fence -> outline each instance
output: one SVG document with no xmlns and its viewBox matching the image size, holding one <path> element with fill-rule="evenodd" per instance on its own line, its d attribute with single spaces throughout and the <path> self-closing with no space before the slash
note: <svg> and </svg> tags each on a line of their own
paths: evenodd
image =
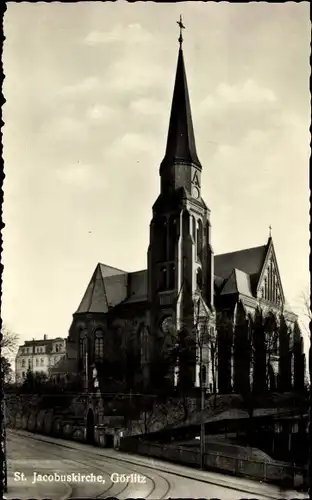
<svg viewBox="0 0 312 500">
<path fill-rule="evenodd" d="M 302 467 L 298 467 L 278 462 L 267 462 L 255 459 L 239 458 L 211 451 L 205 453 L 204 461 L 204 465 L 207 470 L 220 471 L 233 475 L 245 477 L 270 483 L 274 483 L 286 488 L 299 487 L 305 487 L 307 484 L 307 469 Z M 163 445 L 141 441 L 135 438 L 126 438 L 120 442 L 120 450 L 139 454 L 186 465 L 195 467 L 199 467 L 200 461 L 200 451 L 179 446 Z"/>
</svg>

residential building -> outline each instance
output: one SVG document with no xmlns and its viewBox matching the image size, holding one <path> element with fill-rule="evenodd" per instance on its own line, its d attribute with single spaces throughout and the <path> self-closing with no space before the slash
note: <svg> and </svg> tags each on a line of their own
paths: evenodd
<svg viewBox="0 0 312 500">
<path fill-rule="evenodd" d="M 22 382 L 26 376 L 27 370 L 31 370 L 34 373 L 45 373 L 48 377 L 50 374 L 51 368 L 57 364 L 65 355 L 66 351 L 66 339 L 59 337 L 49 340 L 45 334 L 43 338 L 39 340 L 35 339 L 29 341 L 25 341 L 23 345 L 19 346 L 15 362 L 15 366 L 16 382 Z"/>
</svg>

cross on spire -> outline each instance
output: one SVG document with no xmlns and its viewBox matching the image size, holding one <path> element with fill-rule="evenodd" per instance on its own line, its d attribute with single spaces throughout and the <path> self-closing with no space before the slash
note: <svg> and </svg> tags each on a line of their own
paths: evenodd
<svg viewBox="0 0 312 500">
<path fill-rule="evenodd" d="M 271 238 L 272 234 L 272 227 L 270 224 L 269 229 L 269 238 Z"/>
<path fill-rule="evenodd" d="M 177 23 L 180 29 L 180 35 L 178 40 L 180 45 L 180 49 L 182 48 L 183 38 L 182 34 L 182 30 L 186 28 L 185 27 L 183 24 L 182 20 L 182 16 L 180 14 L 180 19 Z"/>
</svg>

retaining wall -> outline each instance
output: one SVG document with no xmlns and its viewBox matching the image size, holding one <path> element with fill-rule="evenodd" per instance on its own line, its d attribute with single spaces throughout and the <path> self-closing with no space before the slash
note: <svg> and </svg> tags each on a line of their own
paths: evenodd
<svg viewBox="0 0 312 500">
<path fill-rule="evenodd" d="M 269 462 L 239 458 L 209 451 L 205 453 L 204 464 L 206 469 L 224 473 L 253 479 L 276 484 L 287 488 L 300 487 L 305 487 L 307 484 L 307 470 L 303 468 L 293 466 L 279 462 Z M 120 442 L 120 450 L 123 451 L 174 462 L 193 467 L 199 467 L 200 463 L 200 451 L 178 446 L 166 445 L 145 442 L 132 438 L 126 438 Z"/>
</svg>

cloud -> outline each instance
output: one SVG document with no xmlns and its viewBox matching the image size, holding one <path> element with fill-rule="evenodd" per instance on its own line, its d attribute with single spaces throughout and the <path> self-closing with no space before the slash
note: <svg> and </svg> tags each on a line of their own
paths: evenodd
<svg viewBox="0 0 312 500">
<path fill-rule="evenodd" d="M 117 25 L 109 31 L 104 32 L 100 31 L 93 31 L 88 34 L 84 40 L 87 45 L 107 44 L 119 42 L 134 43 L 140 43 L 150 41 L 152 38 L 151 34 L 142 28 L 140 24 L 134 23 L 126 26 L 119 24 Z"/>
<path fill-rule="evenodd" d="M 57 95 L 62 96 L 67 98 L 69 95 L 74 94 L 74 95 L 79 94 L 90 93 L 95 91 L 101 88 L 101 82 L 99 78 L 90 76 L 75 84 L 65 86 L 58 90 Z"/>
<path fill-rule="evenodd" d="M 75 138 L 75 140 L 82 138 L 85 134 L 86 130 L 86 124 L 82 121 L 72 117 L 68 116 L 58 116 L 54 117 L 48 121 L 44 122 L 40 128 L 40 131 L 42 135 L 42 139 L 47 138 L 54 141 L 63 140 L 68 137 Z"/>
<path fill-rule="evenodd" d="M 154 62 L 150 60 L 148 61 L 144 58 L 140 61 L 141 57 L 137 54 L 130 54 L 123 59 L 120 59 L 111 65 L 106 81 L 106 86 L 116 92 L 124 92 L 134 91 L 139 94 L 144 89 L 149 89 L 149 91 L 160 86 L 163 86 L 163 69 Z"/>
<path fill-rule="evenodd" d="M 116 155 L 121 156 L 127 156 L 128 153 L 139 153 L 146 152 L 150 150 L 150 140 L 142 134 L 134 133 L 129 132 L 118 138 L 112 143 L 110 147 L 107 151 L 107 154 L 114 156 Z"/>
<path fill-rule="evenodd" d="M 271 89 L 259 86 L 254 80 L 250 79 L 242 84 L 230 85 L 226 83 L 220 83 L 216 89 L 215 93 L 207 96 L 201 103 L 201 110 L 208 111 L 218 109 L 221 107 L 233 105 L 258 105 L 262 103 L 275 103 L 277 100 L 275 94 Z"/>
<path fill-rule="evenodd" d="M 86 110 L 86 118 L 90 121 L 94 123 L 95 122 L 100 122 L 102 125 L 105 120 L 107 120 L 115 115 L 115 111 L 114 109 L 104 105 L 99 104 L 91 106 Z"/>
<path fill-rule="evenodd" d="M 55 175 L 57 179 L 71 187 L 76 187 L 90 189 L 90 186 L 94 187 L 99 186 L 99 180 L 94 167 L 91 165 L 85 164 L 81 164 L 79 161 L 78 163 L 69 165 L 65 165 L 60 167 L 55 170 Z M 103 177 L 102 175 L 100 184 L 101 189 L 103 189 Z"/>
<path fill-rule="evenodd" d="M 165 103 L 152 98 L 140 98 L 130 103 L 130 109 L 135 112 L 139 114 L 146 115 L 163 115 L 164 113 L 168 113 L 168 106 L 165 105 Z"/>
</svg>

